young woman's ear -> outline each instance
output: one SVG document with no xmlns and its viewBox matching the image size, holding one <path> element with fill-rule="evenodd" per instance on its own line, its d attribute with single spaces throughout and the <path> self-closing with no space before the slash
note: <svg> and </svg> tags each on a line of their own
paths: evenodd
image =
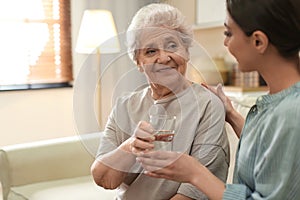
<svg viewBox="0 0 300 200">
<path fill-rule="evenodd" d="M 259 53 L 263 54 L 266 50 L 269 44 L 269 40 L 266 34 L 261 31 L 254 31 L 252 34 L 253 43 L 254 47 L 258 50 Z"/>
</svg>

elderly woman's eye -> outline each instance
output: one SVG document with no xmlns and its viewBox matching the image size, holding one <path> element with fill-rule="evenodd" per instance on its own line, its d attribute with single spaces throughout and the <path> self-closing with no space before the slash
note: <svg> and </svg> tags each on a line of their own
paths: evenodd
<svg viewBox="0 0 300 200">
<path fill-rule="evenodd" d="M 178 45 L 174 42 L 170 42 L 169 44 L 168 42 L 167 49 L 169 51 L 175 51 L 177 49 Z"/>
<path fill-rule="evenodd" d="M 156 49 L 148 49 L 145 51 L 146 55 L 151 55 L 155 53 L 156 51 Z"/>
</svg>

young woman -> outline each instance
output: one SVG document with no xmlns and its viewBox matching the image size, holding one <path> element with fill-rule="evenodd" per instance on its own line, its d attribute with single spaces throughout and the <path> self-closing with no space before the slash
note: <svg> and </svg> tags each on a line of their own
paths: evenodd
<svg viewBox="0 0 300 200">
<path fill-rule="evenodd" d="M 225 45 L 238 62 L 239 68 L 242 72 L 257 71 L 263 77 L 269 88 L 269 94 L 260 97 L 249 112 L 245 121 L 233 108 L 230 101 L 224 94 L 220 85 L 216 89 L 208 87 L 220 97 L 226 107 L 226 119 L 233 127 L 240 140 L 237 153 L 233 184 L 224 184 L 205 167 L 188 155 L 171 152 L 162 152 L 156 151 L 141 154 L 137 159 L 147 171 L 145 172 L 149 177 L 164 178 L 181 182 L 187 182 L 194 185 L 211 199 L 273 199 L 284 200 L 300 198 L 300 127 L 299 123 L 300 115 L 300 67 L 299 60 L 300 38 L 300 0 L 295 0 L 227 0 L 227 17 L 225 21 Z"/>
</svg>

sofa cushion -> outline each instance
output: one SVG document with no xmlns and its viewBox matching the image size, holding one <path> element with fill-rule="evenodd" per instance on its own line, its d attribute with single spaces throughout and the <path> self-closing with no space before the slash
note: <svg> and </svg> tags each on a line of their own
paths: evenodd
<svg viewBox="0 0 300 200">
<path fill-rule="evenodd" d="M 113 200 L 116 195 L 116 190 L 106 190 L 96 185 L 93 180 L 91 176 L 83 176 L 79 177 L 59 180 L 52 181 L 42 182 L 21 186 L 16 187 L 12 187 L 7 200 L 101 200 Z"/>
</svg>

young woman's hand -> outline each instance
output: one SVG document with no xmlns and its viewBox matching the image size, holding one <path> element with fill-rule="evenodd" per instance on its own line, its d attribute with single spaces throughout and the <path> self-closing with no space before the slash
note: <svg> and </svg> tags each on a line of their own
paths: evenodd
<svg viewBox="0 0 300 200">
<path fill-rule="evenodd" d="M 208 89 L 219 97 L 223 103 L 226 111 L 226 115 L 225 119 L 232 127 L 236 134 L 238 138 L 240 138 L 245 121 L 243 116 L 235 110 L 232 104 L 230 99 L 226 96 L 222 88 L 222 84 L 218 84 L 216 88 L 207 85 L 202 83 L 202 86 L 206 87 Z"/>
<path fill-rule="evenodd" d="M 212 86 L 207 85 L 203 83 L 201 85 L 207 88 L 208 89 L 220 98 L 224 105 L 226 112 L 226 121 L 228 121 L 228 117 L 231 116 L 229 115 L 235 111 L 235 109 L 234 109 L 230 99 L 226 96 L 222 88 L 222 85 L 219 83 L 216 88 Z"/>
<path fill-rule="evenodd" d="M 163 178 L 174 181 L 179 182 L 185 182 L 189 183 L 193 185 L 206 194 L 209 199 L 216 200 L 222 199 L 223 194 L 225 190 L 225 184 L 214 175 L 204 166 L 194 158 L 186 154 L 176 152 L 164 151 L 150 151 L 152 152 L 145 153 L 137 157 L 136 160 L 141 163 L 145 171 L 144 173 L 149 176 L 155 178 Z"/>
<path fill-rule="evenodd" d="M 191 182 L 194 176 L 197 172 L 197 168 L 199 168 L 200 164 L 197 160 L 190 156 L 186 154 L 182 153 L 167 151 L 153 151 L 141 154 L 137 157 L 137 161 L 140 162 L 145 170 L 145 174 L 152 177 L 159 178 L 163 178 L 179 182 Z"/>
</svg>

